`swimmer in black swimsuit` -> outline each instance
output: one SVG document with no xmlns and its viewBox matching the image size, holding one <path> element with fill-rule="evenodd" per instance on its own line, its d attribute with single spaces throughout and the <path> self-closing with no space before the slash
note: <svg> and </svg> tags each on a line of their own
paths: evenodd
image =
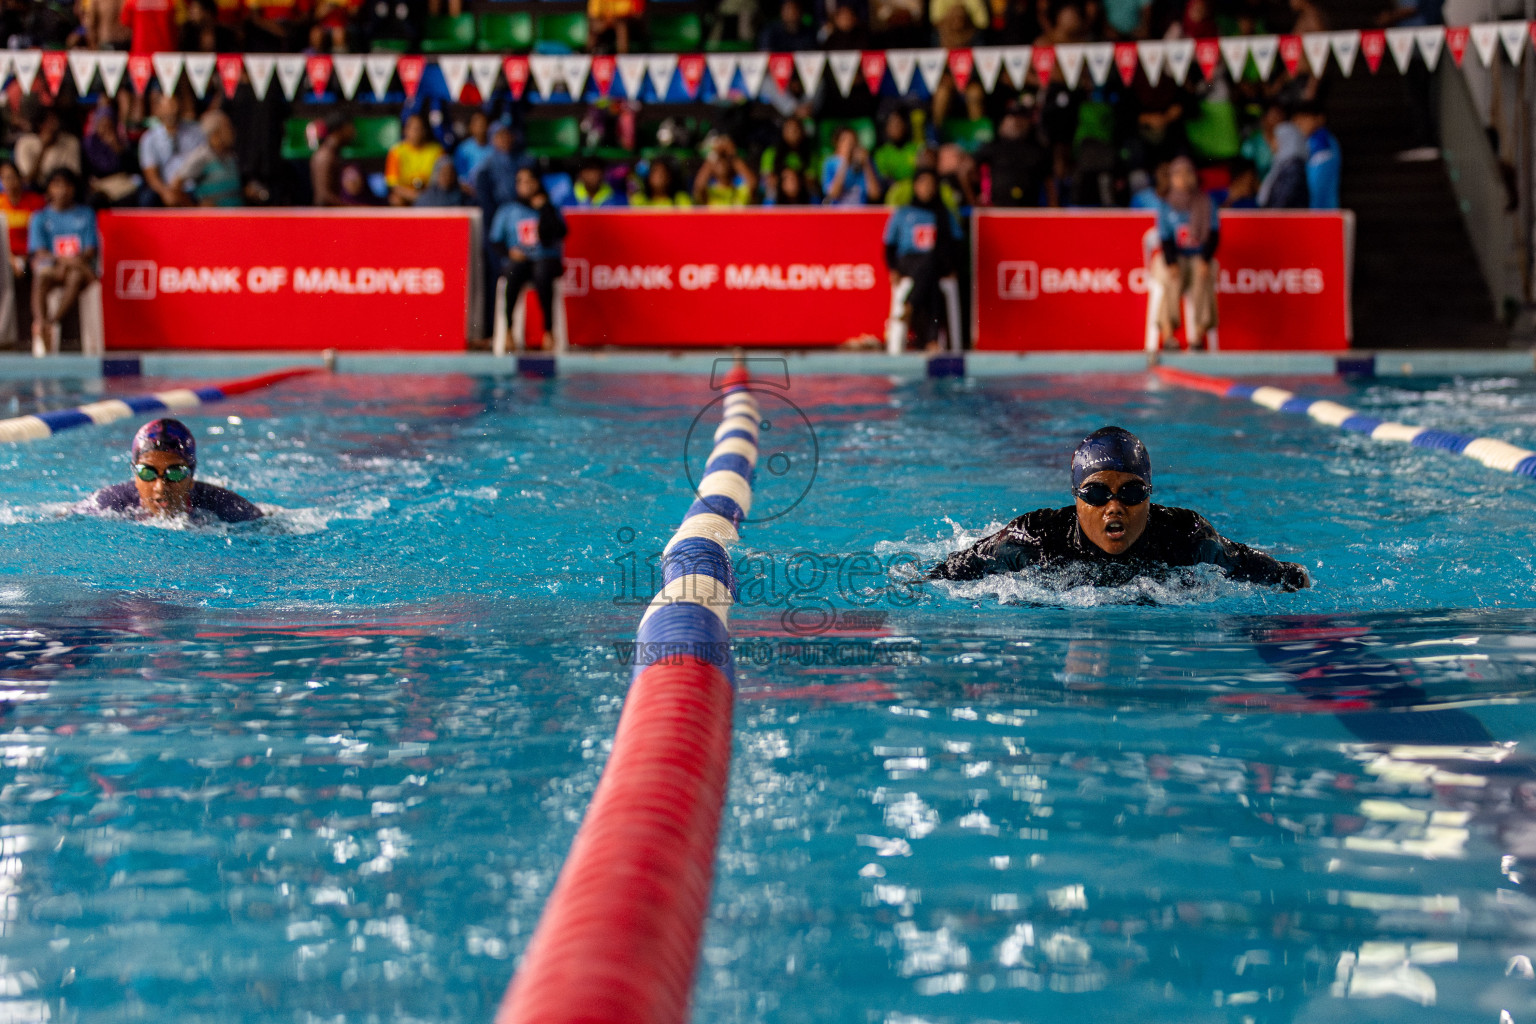
<svg viewBox="0 0 1536 1024">
<path fill-rule="evenodd" d="M 1141 440 L 1119 427 L 1105 427 L 1086 437 L 1073 454 L 1072 477 L 1075 507 L 1035 510 L 1017 518 L 997 532 L 948 557 L 929 572 L 929 579 L 974 580 L 989 574 L 1016 571 L 1032 564 L 1047 568 L 1075 564 L 1087 565 L 1098 585 L 1121 585 L 1143 572 L 1161 567 L 1214 564 L 1230 578 L 1293 590 L 1308 587 L 1311 581 L 1302 565 L 1278 561 L 1264 553 L 1222 537 L 1198 512 L 1149 503 L 1152 476 L 1149 456 Z"/>
<path fill-rule="evenodd" d="M 243 522 L 261 518 L 263 514 L 259 508 L 234 492 L 195 480 L 196 460 L 196 443 L 189 429 L 178 420 L 166 418 L 147 423 L 135 434 L 130 451 L 135 477 L 133 481 L 105 487 L 75 507 L 76 511 L 91 514 L 114 513 L 133 516 L 187 516 L 196 521 L 211 518 L 228 522 Z"/>
</svg>

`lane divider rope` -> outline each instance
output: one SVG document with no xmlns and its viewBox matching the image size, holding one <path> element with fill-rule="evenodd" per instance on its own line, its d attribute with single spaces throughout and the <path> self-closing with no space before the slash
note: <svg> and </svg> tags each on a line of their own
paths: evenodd
<svg viewBox="0 0 1536 1024">
<path fill-rule="evenodd" d="M 663 552 L 663 587 L 647 607 L 638 628 L 631 681 L 609 759 L 525 955 L 496 1015 L 496 1024 L 587 1024 L 624 1021 L 639 1024 L 685 1024 L 712 883 L 717 836 L 729 772 L 735 678 L 727 619 L 738 590 L 729 551 L 751 506 L 760 414 L 740 364 L 724 378 L 724 413 L 695 500 Z"/>
<path fill-rule="evenodd" d="M 83 426 L 104 424 L 146 413 L 187 411 L 240 394 L 266 387 L 294 377 L 319 372 L 318 366 L 289 369 L 201 388 L 181 388 L 117 399 L 107 399 L 68 409 L 55 410 L 0 420 L 0 441 L 21 442 L 44 439 L 65 430 Z"/>
<path fill-rule="evenodd" d="M 1175 368 L 1158 367 L 1152 372 L 1167 383 L 1224 397 L 1245 399 L 1275 411 L 1303 415 L 1323 424 L 1369 435 L 1376 440 L 1404 443 L 1417 447 L 1442 450 L 1467 456 L 1490 468 L 1536 479 L 1536 452 L 1493 438 L 1477 437 L 1390 421 L 1367 415 L 1333 401 L 1312 399 L 1280 388 L 1244 384 L 1228 378 L 1218 377 Z"/>
</svg>

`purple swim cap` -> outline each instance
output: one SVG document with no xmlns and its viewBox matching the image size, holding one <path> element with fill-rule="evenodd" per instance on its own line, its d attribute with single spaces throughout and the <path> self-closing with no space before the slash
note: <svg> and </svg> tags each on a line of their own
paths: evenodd
<svg viewBox="0 0 1536 1024">
<path fill-rule="evenodd" d="M 150 451 L 168 452 L 181 456 L 189 467 L 195 470 L 197 464 L 195 439 L 189 429 L 181 421 L 171 418 L 162 418 L 144 424 L 134 436 L 130 450 L 131 458 L 136 461 L 141 454 Z"/>
<path fill-rule="evenodd" d="M 1128 473 L 1139 477 L 1147 484 L 1152 484 L 1152 471 L 1150 458 L 1144 445 L 1135 435 L 1117 426 L 1108 426 L 1095 431 L 1085 438 L 1074 452 L 1071 465 L 1072 485 L 1076 490 L 1086 478 L 1098 472 L 1109 470 Z"/>
</svg>

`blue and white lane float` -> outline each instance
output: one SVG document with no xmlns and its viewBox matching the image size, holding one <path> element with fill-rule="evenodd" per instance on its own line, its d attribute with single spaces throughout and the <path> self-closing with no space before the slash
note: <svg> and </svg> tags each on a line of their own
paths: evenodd
<svg viewBox="0 0 1536 1024">
<path fill-rule="evenodd" d="M 1320 423 L 1368 435 L 1375 440 L 1404 443 L 1421 448 L 1444 450 L 1471 458 L 1490 468 L 1536 479 L 1536 452 L 1493 438 L 1477 437 L 1390 421 L 1370 416 L 1336 402 L 1308 398 L 1280 388 L 1244 384 L 1234 380 L 1159 366 L 1154 371 L 1159 378 L 1169 383 L 1223 397 L 1246 399 L 1273 411 L 1304 415 Z"/>
<path fill-rule="evenodd" d="M 206 387 L 175 389 L 117 399 L 108 399 L 69 409 L 56 410 L 0 420 L 0 442 L 22 442 L 44 439 L 65 430 L 83 426 L 106 424 L 130 417 L 152 413 L 176 413 L 188 411 L 241 394 L 269 386 L 296 376 L 319 372 L 316 366 L 289 369 Z"/>
</svg>

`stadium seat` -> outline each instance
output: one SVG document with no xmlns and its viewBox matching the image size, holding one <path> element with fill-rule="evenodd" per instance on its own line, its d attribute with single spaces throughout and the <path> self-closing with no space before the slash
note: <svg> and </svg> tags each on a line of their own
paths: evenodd
<svg viewBox="0 0 1536 1024">
<path fill-rule="evenodd" d="M 476 41 L 476 25 L 473 13 L 455 16 L 431 16 L 426 19 L 425 33 L 422 43 L 422 51 L 426 53 L 462 53 L 473 49 Z"/>
<path fill-rule="evenodd" d="M 573 116 L 559 118 L 530 120 L 526 127 L 526 148 L 532 155 L 553 159 L 567 159 L 576 155 L 581 145 L 580 121 Z"/>
<path fill-rule="evenodd" d="M 371 52 L 382 53 L 393 53 L 404 54 L 410 51 L 410 41 L 402 38 L 376 38 L 371 43 L 370 48 Z"/>
<path fill-rule="evenodd" d="M 983 145 L 993 140 L 994 136 L 993 124 L 988 118 L 977 120 L 952 120 L 945 123 L 942 129 L 944 141 L 956 144 L 969 153 L 974 153 Z"/>
<path fill-rule="evenodd" d="M 1238 155 L 1241 143 L 1235 107 L 1230 101 L 1216 101 L 1206 100 L 1201 102 L 1198 114 L 1186 122 L 1187 137 L 1196 158 L 1203 161 L 1226 160 Z"/>
<path fill-rule="evenodd" d="M 480 16 L 479 35 L 475 48 L 482 52 L 526 52 L 533 47 L 534 28 L 532 15 L 522 11 L 509 13 L 487 13 Z"/>
<path fill-rule="evenodd" d="M 563 207 L 569 204 L 574 198 L 574 183 L 571 174 L 564 172 L 553 172 L 542 176 L 543 183 L 550 202 L 559 207 Z"/>
<path fill-rule="evenodd" d="M 651 51 L 661 53 L 694 53 L 702 47 L 702 25 L 699 16 L 694 12 L 664 15 L 655 14 L 646 19 Z"/>
<path fill-rule="evenodd" d="M 356 135 L 353 144 L 342 149 L 342 157 L 351 160 L 379 159 L 387 156 L 389 149 L 401 139 L 401 122 L 396 116 L 357 117 L 354 121 Z"/>
<path fill-rule="evenodd" d="M 705 42 L 704 47 L 705 52 L 712 53 L 738 53 L 751 52 L 755 50 L 755 45 L 752 41 L 744 40 L 710 40 Z"/>
<path fill-rule="evenodd" d="M 283 127 L 283 135 L 280 147 L 280 154 L 283 160 L 307 160 L 313 151 L 309 143 L 308 130 L 310 119 L 297 117 L 285 120 Z"/>
<path fill-rule="evenodd" d="M 545 14 L 538 16 L 536 24 L 535 49 L 542 53 L 566 53 L 583 51 L 587 45 L 588 25 L 586 15 L 579 13 Z"/>
</svg>

